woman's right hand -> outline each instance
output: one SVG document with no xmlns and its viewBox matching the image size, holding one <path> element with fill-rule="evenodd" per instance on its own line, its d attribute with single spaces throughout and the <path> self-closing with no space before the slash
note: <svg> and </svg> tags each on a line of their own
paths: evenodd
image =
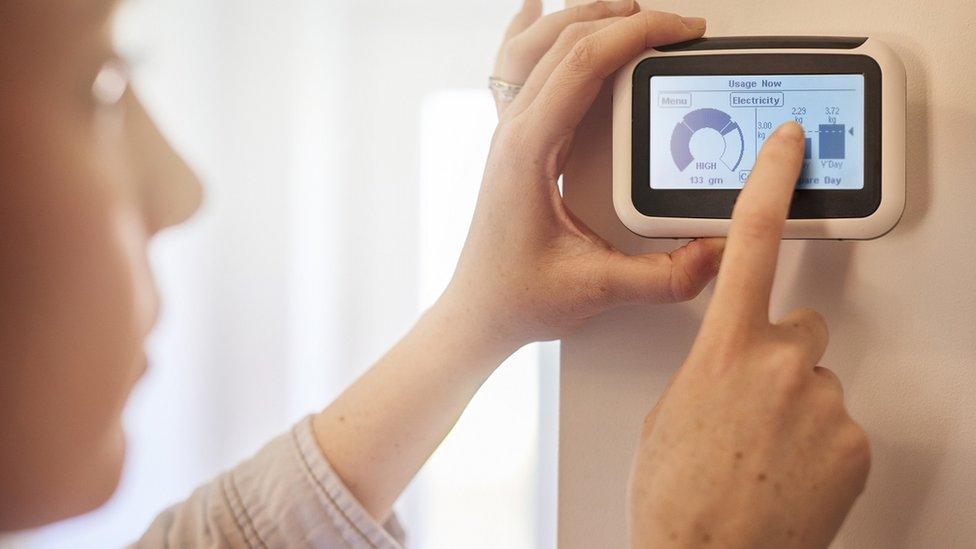
<svg viewBox="0 0 976 549">
<path fill-rule="evenodd" d="M 797 310 L 774 324 L 769 319 L 769 299 L 782 231 L 804 154 L 804 131 L 792 121 L 778 130 L 768 139 L 737 203 L 716 290 L 691 353 L 654 410 L 648 415 L 638 446 L 630 489 L 630 522 L 633 547 L 692 547 L 710 543 L 723 547 L 827 547 L 865 484 L 871 462 L 867 436 L 845 411 L 842 385 L 830 370 L 817 366 L 829 342 L 825 320 L 813 310 Z"/>
</svg>

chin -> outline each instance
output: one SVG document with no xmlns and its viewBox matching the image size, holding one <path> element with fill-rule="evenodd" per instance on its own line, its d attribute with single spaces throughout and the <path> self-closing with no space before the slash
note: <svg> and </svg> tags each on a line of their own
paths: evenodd
<svg viewBox="0 0 976 549">
<path fill-rule="evenodd" d="M 117 425 L 110 440 L 106 442 L 104 452 L 98 461 L 97 466 L 93 468 L 92 478 L 87 479 L 88 489 L 85 490 L 84 507 L 74 514 L 81 514 L 89 512 L 101 507 L 109 501 L 118 489 L 121 480 L 125 462 L 126 450 L 126 441 L 124 431 L 121 425 Z"/>
<path fill-rule="evenodd" d="M 48 517 L 45 523 L 63 520 L 85 514 L 97 510 L 111 500 L 120 485 L 125 462 L 126 448 L 124 432 L 120 424 L 114 428 L 112 433 L 106 435 L 106 440 L 94 453 L 87 467 L 80 468 L 72 480 L 70 489 L 66 486 L 52 487 L 57 490 L 57 496 L 52 496 L 51 501 L 62 499 L 62 505 L 58 506 L 58 516 Z"/>
<path fill-rule="evenodd" d="M 22 490 L 10 501 L 0 501 L 0 533 L 36 528 L 91 512 L 101 507 L 111 499 L 120 484 L 125 458 L 125 439 L 120 425 L 113 434 L 107 435 L 100 447 L 92 449 L 88 459 L 82 459 L 83 453 L 73 456 L 73 460 L 64 463 L 63 469 L 54 473 L 30 476 L 43 481 L 21 486 Z"/>
</svg>

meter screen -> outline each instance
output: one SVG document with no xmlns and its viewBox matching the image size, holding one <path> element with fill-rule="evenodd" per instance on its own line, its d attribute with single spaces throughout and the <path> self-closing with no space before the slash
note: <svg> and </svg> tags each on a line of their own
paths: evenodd
<svg viewBox="0 0 976 549">
<path fill-rule="evenodd" d="M 805 157 L 797 188 L 815 190 L 855 190 L 864 188 L 865 78 L 863 74 L 794 74 L 790 75 L 739 75 L 651 76 L 649 89 L 650 145 L 649 184 L 652 189 L 741 189 L 748 178 L 764 142 L 780 124 L 795 119 L 806 130 Z"/>
</svg>

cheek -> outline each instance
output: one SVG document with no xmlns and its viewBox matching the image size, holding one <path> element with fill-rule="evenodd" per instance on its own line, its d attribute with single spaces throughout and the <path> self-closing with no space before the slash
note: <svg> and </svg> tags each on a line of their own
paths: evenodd
<svg viewBox="0 0 976 549">
<path fill-rule="evenodd" d="M 153 284 L 146 263 L 145 235 L 132 208 L 117 204 L 96 223 L 96 229 L 73 251 L 62 256 L 65 262 L 76 267 L 70 276 L 60 277 L 56 284 L 70 292 L 59 305 L 58 321 L 59 333 L 65 336 L 52 363 L 61 369 L 70 364 L 73 369 L 64 376 L 73 385 L 62 389 L 76 393 L 78 413 L 87 418 L 92 429 L 105 428 L 118 422 L 130 391 L 145 369 L 144 340 L 152 325 L 155 315 Z"/>
<path fill-rule="evenodd" d="M 127 396 L 144 368 L 143 340 L 155 317 L 155 297 L 145 258 L 146 236 L 139 209 L 121 184 L 125 181 L 106 166 L 90 166 L 90 151 L 65 145 L 63 150 L 50 151 L 46 158 L 76 160 L 59 165 L 31 164 L 38 172 L 20 174 L 13 181 L 25 182 L 3 193 L 7 199 L 0 209 L 6 230 L 0 249 L 2 280 L 4 360 L 7 369 L 0 395 L 4 402 L 4 430 L 23 451 L 16 456 L 6 454 L 2 481 L 8 493 L 24 492 L 21 501 L 41 500 L 39 505 L 63 517 L 82 512 L 102 502 L 115 488 L 123 459 L 121 415 Z"/>
</svg>

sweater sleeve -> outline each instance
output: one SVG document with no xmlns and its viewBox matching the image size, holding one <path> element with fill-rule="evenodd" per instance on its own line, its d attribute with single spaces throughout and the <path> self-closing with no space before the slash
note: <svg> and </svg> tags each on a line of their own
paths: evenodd
<svg viewBox="0 0 976 549">
<path fill-rule="evenodd" d="M 384 526 L 375 521 L 343 484 L 323 455 L 312 433 L 311 417 L 307 417 L 287 433 L 272 441 L 253 457 L 193 492 L 187 500 L 168 509 L 156 518 L 142 538 L 132 546 L 139 548 L 183 547 L 246 547 L 250 548 L 303 547 L 393 549 L 403 547 L 404 534 L 394 515 Z"/>
</svg>

